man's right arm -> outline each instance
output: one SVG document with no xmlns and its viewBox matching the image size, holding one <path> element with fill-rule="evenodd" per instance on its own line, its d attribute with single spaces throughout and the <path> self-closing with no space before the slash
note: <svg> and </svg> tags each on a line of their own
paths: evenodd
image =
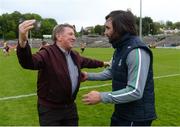
<svg viewBox="0 0 180 127">
<path fill-rule="evenodd" d="M 96 73 L 86 73 L 88 72 L 85 73 L 86 77 L 85 81 L 86 80 L 95 81 L 100 81 L 111 80 L 112 78 L 112 74 L 111 70 L 112 66 L 112 57 L 111 60 L 108 62 L 107 62 L 109 66 L 110 67 L 107 67 L 104 71 Z"/>
<path fill-rule="evenodd" d="M 42 55 L 41 54 L 43 53 L 38 53 L 34 55 L 32 55 L 30 45 L 29 47 L 28 40 L 28 31 L 34 27 L 33 25 L 35 21 L 36 20 L 27 20 L 25 21 L 19 25 L 19 39 L 17 49 L 17 54 L 19 62 L 23 68 L 36 70 L 42 67 L 43 63 Z"/>
<path fill-rule="evenodd" d="M 43 61 L 44 61 L 43 57 L 45 56 L 45 50 L 42 50 L 38 52 L 37 53 L 32 55 L 30 45 L 29 47 L 28 41 L 25 46 L 25 47 L 22 48 L 20 45 L 21 44 L 18 44 L 17 49 L 17 54 L 18 60 L 21 66 L 26 69 L 38 70 L 43 67 L 44 63 Z"/>
<path fill-rule="evenodd" d="M 108 68 L 101 72 L 97 73 L 88 73 L 87 76 L 88 76 L 87 80 L 94 81 L 100 81 L 111 80 L 112 78 L 111 69 L 109 66 Z"/>
</svg>

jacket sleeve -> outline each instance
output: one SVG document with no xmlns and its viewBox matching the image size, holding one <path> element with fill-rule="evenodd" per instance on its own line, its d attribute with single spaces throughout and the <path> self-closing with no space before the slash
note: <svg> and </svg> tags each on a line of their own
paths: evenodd
<svg viewBox="0 0 180 127">
<path fill-rule="evenodd" d="M 20 47 L 19 43 L 18 42 L 17 50 L 17 54 L 18 60 L 21 66 L 26 69 L 38 70 L 42 68 L 44 65 L 43 54 L 46 52 L 42 50 L 41 50 L 35 54 L 32 54 L 31 51 L 30 47 L 28 43 L 26 43 L 26 46 L 24 48 Z"/>
<path fill-rule="evenodd" d="M 81 68 L 94 68 L 103 67 L 104 66 L 104 62 L 102 61 L 97 60 L 93 59 L 80 56 L 80 62 Z"/>
</svg>

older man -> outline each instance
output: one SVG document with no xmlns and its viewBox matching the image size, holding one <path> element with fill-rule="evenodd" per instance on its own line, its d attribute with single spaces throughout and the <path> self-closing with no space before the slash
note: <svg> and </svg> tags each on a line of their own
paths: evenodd
<svg viewBox="0 0 180 127">
<path fill-rule="evenodd" d="M 40 125 L 58 125 L 71 126 L 69 125 L 78 126 L 78 117 L 76 105 L 74 101 L 76 97 L 77 93 L 79 89 L 81 75 L 80 74 L 80 69 L 85 67 L 92 68 L 101 67 L 105 65 L 102 61 L 93 60 L 88 58 L 82 57 L 75 51 L 72 50 L 74 44 L 76 39 L 74 29 L 74 27 L 68 24 L 64 24 L 58 25 L 54 28 L 52 36 L 53 38 L 54 44 L 48 46 L 42 47 L 40 51 L 35 54 L 32 54 L 27 40 L 28 38 L 28 31 L 34 27 L 35 20 L 27 20 L 19 25 L 19 40 L 17 48 L 17 55 L 20 63 L 23 68 L 27 69 L 38 70 L 37 92 L 38 98 L 38 107 L 39 119 Z"/>
</svg>

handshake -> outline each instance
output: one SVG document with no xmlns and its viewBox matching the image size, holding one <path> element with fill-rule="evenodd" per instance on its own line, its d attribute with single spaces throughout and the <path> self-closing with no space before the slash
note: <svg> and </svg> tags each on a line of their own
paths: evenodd
<svg viewBox="0 0 180 127">
<path fill-rule="evenodd" d="M 88 73 L 84 71 L 85 72 L 81 72 L 81 82 L 83 82 L 87 80 L 88 78 Z M 105 68 L 111 66 L 111 61 L 107 62 L 104 62 L 104 66 Z"/>
</svg>

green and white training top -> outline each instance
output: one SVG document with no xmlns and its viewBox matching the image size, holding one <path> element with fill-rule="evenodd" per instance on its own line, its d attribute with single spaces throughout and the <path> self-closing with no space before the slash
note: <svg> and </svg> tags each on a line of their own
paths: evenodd
<svg viewBox="0 0 180 127">
<path fill-rule="evenodd" d="M 115 103 L 113 104 L 125 103 L 137 100 L 141 98 L 142 98 L 146 82 L 150 64 L 150 57 L 148 53 L 143 49 L 137 48 L 138 49 L 133 49 L 128 55 L 126 61 L 126 62 L 128 69 L 128 80 L 126 88 L 111 92 L 102 92 L 100 93 L 101 99 L 103 103 Z M 97 73 L 88 73 L 88 80 L 94 81 L 97 80 L 102 80 L 100 81 L 108 80 L 112 79 L 111 69 L 111 65 L 110 67 L 101 72 Z"/>
</svg>

